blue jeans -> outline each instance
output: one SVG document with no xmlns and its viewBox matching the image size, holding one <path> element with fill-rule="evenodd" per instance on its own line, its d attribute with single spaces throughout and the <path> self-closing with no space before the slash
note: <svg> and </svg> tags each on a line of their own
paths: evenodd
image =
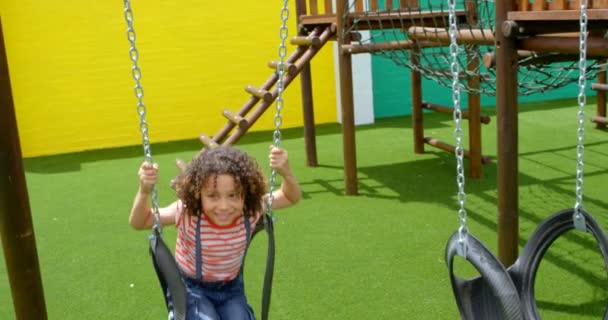
<svg viewBox="0 0 608 320">
<path fill-rule="evenodd" d="M 201 282 L 185 277 L 185 281 L 188 295 L 187 298 L 187 320 L 255 320 L 255 316 L 252 309 L 248 304 L 244 292 L 244 286 L 242 276 L 240 275 L 231 281 L 221 282 Z"/>
</svg>

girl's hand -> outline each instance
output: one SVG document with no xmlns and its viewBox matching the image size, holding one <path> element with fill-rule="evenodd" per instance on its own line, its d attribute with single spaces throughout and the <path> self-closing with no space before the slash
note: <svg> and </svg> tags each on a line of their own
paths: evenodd
<svg viewBox="0 0 608 320">
<path fill-rule="evenodd" d="M 276 172 L 282 176 L 291 175 L 291 171 L 288 160 L 288 154 L 286 150 L 270 145 L 270 155 L 269 153 L 270 167 L 276 170 Z"/>
<path fill-rule="evenodd" d="M 158 176 L 158 164 L 152 164 L 148 162 L 143 162 L 139 169 L 138 173 L 139 179 L 140 192 L 144 194 L 150 194 L 154 186 L 157 182 Z"/>
</svg>

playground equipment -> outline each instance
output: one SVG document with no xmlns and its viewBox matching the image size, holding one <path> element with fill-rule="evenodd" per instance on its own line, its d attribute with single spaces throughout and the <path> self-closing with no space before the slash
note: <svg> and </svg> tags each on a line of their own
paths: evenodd
<svg viewBox="0 0 608 320">
<path fill-rule="evenodd" d="M 370 1 L 372 8 L 376 8 L 377 14 L 372 21 L 364 8 L 364 1 L 357 0 L 349 7 L 348 2 L 340 1 L 334 7 L 331 1 L 324 1 L 322 4 L 315 0 L 296 0 L 296 14 L 298 18 L 298 35 L 291 39 L 291 43 L 298 46 L 287 59 L 286 67 L 287 71 L 283 81 L 285 87 L 289 85 L 296 76 L 300 76 L 301 83 L 305 141 L 308 166 L 317 166 L 317 157 L 315 137 L 310 61 L 325 44 L 332 40 L 337 42 L 339 50 L 340 87 L 345 181 L 345 194 L 350 195 L 357 194 L 356 157 L 352 79 L 352 54 L 383 50 L 390 50 L 396 47 L 415 50 L 419 47 L 410 45 L 402 47 L 391 42 L 369 44 L 356 42 L 361 40 L 361 32 L 393 27 L 400 25 L 404 28 L 414 27 L 444 27 L 447 16 L 447 12 L 417 11 L 411 10 L 412 6 L 419 7 L 416 1 L 400 1 L 403 9 L 394 10 L 388 4 L 381 9 L 380 1 Z M 228 119 L 227 124 L 214 135 L 201 134 L 200 139 L 205 145 L 224 144 L 233 144 L 246 132 L 268 107 L 277 95 L 277 89 L 272 87 L 279 79 L 277 73 L 273 72 L 266 82 L 259 87 L 248 85 L 244 88 L 252 96 L 238 111 L 224 110 L 222 115 Z M 412 76 L 412 93 L 414 104 L 415 153 L 424 153 L 424 143 L 452 152 L 453 147 L 430 137 L 424 137 L 422 123 L 422 108 L 446 112 L 444 107 L 422 101 L 422 88 L 420 74 L 415 72 Z M 478 178 L 481 174 L 481 163 L 489 163 L 489 158 L 481 155 L 480 123 L 489 123 L 489 118 L 480 114 L 479 97 L 477 92 L 471 94 L 468 118 L 472 119 L 469 131 L 471 150 L 465 153 L 471 158 L 471 175 Z M 277 62 L 270 61 L 268 66 L 277 67 Z"/>
<path fill-rule="evenodd" d="M 498 212 L 498 256 L 504 265 L 510 265 L 516 260 L 518 248 L 518 140 L 517 100 L 518 92 L 518 50 L 529 50 L 536 51 L 546 40 L 540 38 L 546 33 L 569 33 L 580 29 L 580 10 L 567 10 L 569 5 L 559 2 L 548 6 L 543 0 L 535 6 L 540 10 L 530 10 L 534 7 L 512 1 L 498 1 L 496 5 L 495 25 L 501 27 L 496 29 L 496 42 L 502 45 L 496 47 L 496 95 L 502 99 L 497 99 L 497 166 Z M 587 54 L 600 58 L 602 62 L 608 54 L 606 50 L 608 41 L 592 35 L 605 33 L 608 16 L 608 5 L 602 0 L 591 2 L 586 16 L 588 37 L 586 44 Z M 579 39 L 570 37 L 574 40 L 561 39 L 557 42 L 552 42 L 551 49 L 558 53 L 566 53 L 571 54 L 579 49 L 580 44 Z"/>
<path fill-rule="evenodd" d="M 460 68 L 458 78 L 461 89 L 469 95 L 467 112 L 461 113 L 469 122 L 469 150 L 463 149 L 463 155 L 470 160 L 470 177 L 480 177 L 482 164 L 490 161 L 481 153 L 481 124 L 490 121 L 480 110 L 480 94 L 496 93 L 497 104 L 498 234 L 500 260 L 507 265 L 515 261 L 517 254 L 518 228 L 517 95 L 551 90 L 576 81 L 578 76 L 577 65 L 579 18 L 576 2 L 538 0 L 533 3 L 525 1 L 456 1 L 454 16 L 459 27 L 456 42 L 464 45 L 457 61 Z M 422 153 L 427 144 L 453 153 L 456 147 L 424 135 L 423 120 L 423 108 L 449 114 L 454 110 L 450 107 L 440 106 L 422 100 L 421 77 L 424 76 L 443 84 L 450 84 L 448 14 L 443 3 L 431 1 L 423 4 L 415 0 L 372 0 L 338 1 L 296 0 L 296 14 L 298 18 L 298 34 L 290 42 L 298 47 L 287 57 L 282 82 L 284 90 L 299 74 L 301 83 L 307 165 L 317 166 L 310 61 L 321 48 L 330 41 L 337 42 L 341 104 L 345 193 L 351 195 L 358 194 L 352 75 L 352 54 L 369 53 L 387 56 L 398 64 L 412 69 L 412 85 L 414 152 Z M 207 146 L 236 143 L 278 96 L 278 89 L 274 87 L 280 77 L 274 69 L 266 82 L 260 86 L 247 85 L 246 90 L 251 96 L 239 111 L 224 110 L 222 115 L 228 119 L 226 125 L 213 136 L 202 134 L 199 139 Z M 606 123 L 606 57 L 608 53 L 608 41 L 604 38 L 608 16 L 608 1 L 596 0 L 589 5 L 587 51 L 589 61 L 584 75 L 586 79 L 598 76 L 598 83 L 591 86 L 599 92 L 597 114 L 593 119 L 601 129 Z M 271 60 L 268 65 L 275 69 L 280 64 Z"/>
<path fill-rule="evenodd" d="M 428 78 L 449 87 L 447 13 L 441 1 L 400 0 L 338 1 L 334 6 L 331 1 L 297 0 L 298 35 L 290 40 L 297 47 L 287 59 L 283 83 L 286 88 L 296 76 L 300 75 L 301 83 L 306 153 L 308 166 L 317 166 L 312 89 L 309 62 L 326 43 L 333 40 L 338 44 L 339 75 L 343 137 L 345 194 L 357 195 L 356 156 L 351 60 L 353 54 L 369 53 L 389 58 L 397 65 L 411 68 L 412 117 L 414 136 L 414 152 L 423 154 L 425 144 L 454 153 L 454 146 L 424 134 L 423 109 L 452 114 L 452 108 L 423 100 L 421 77 Z M 457 36 L 458 43 L 466 44 L 458 60 L 462 71 L 459 76 L 463 89 L 468 95 L 468 109 L 462 116 L 470 122 L 468 128 L 469 148 L 463 154 L 470 160 L 469 177 L 481 178 L 482 165 L 491 161 L 490 157 L 482 155 L 481 146 L 481 125 L 489 123 L 490 118 L 480 113 L 480 94 L 496 94 L 498 75 L 496 52 L 496 29 L 507 28 L 511 36 L 516 36 L 521 47 L 511 58 L 523 67 L 516 70 L 519 75 L 517 88 L 518 94 L 529 94 L 548 91 L 576 81 L 576 43 L 575 24 L 569 23 L 562 27 L 553 27 L 555 23 L 564 21 L 562 16 L 550 21 L 545 27 L 531 27 L 536 15 L 528 15 L 525 21 L 515 21 L 503 27 L 493 15 L 497 8 L 494 1 L 480 0 L 456 2 L 456 20 L 461 27 Z M 262 86 L 246 85 L 245 90 L 252 96 L 238 111 L 224 110 L 222 115 L 228 119 L 227 124 L 214 135 L 201 134 L 200 139 L 206 145 L 235 143 L 263 113 L 277 96 L 277 88 L 272 88 L 279 78 L 274 71 Z M 605 80 L 605 63 L 600 58 L 607 52 L 602 32 L 607 28 L 592 19 L 590 23 L 589 58 L 599 58 L 590 62 L 586 76 L 590 78 L 597 75 L 599 84 L 592 87 L 600 91 Z M 605 126 L 605 93 L 598 93 L 598 116 L 594 118 L 600 128 Z M 602 0 L 595 0 L 590 17 L 601 17 L 600 13 L 607 6 Z M 543 8 L 560 8 L 554 1 L 550 6 L 539 1 L 524 10 L 535 12 Z M 275 69 L 278 62 L 270 61 L 268 65 Z"/>
<path fill-rule="evenodd" d="M 39 263 L 24 170 L 15 112 L 8 69 L 4 38 L 0 23 L 0 232 L 11 291 L 16 319 L 47 319 L 47 315 Z"/>
<path fill-rule="evenodd" d="M 463 150 L 465 156 L 470 155 L 471 176 L 475 177 L 474 168 L 481 168 L 482 161 L 480 127 L 483 117 L 479 110 L 479 93 L 495 92 L 497 99 L 498 224 L 499 258 L 506 265 L 512 264 L 517 256 L 518 227 L 517 100 L 518 94 L 547 91 L 578 80 L 577 55 L 579 51 L 579 10 L 569 10 L 577 7 L 577 2 L 554 1 L 550 4 L 543 0 L 537 0 L 534 5 L 526 1 L 503 1 L 489 2 L 477 1 L 457 2 L 454 16 L 458 25 L 462 27 L 456 36 L 457 43 L 466 44 L 457 58 L 461 71 L 458 76 L 461 89 L 469 94 L 469 111 L 464 117 L 469 119 L 469 150 Z M 448 14 L 440 3 L 422 6 L 416 1 L 391 1 L 341 1 L 333 8 L 328 0 L 324 2 L 325 11 L 320 11 L 317 1 L 307 1 L 298 1 L 298 9 L 300 32 L 329 25 L 336 25 L 336 39 L 339 49 L 340 79 L 345 181 L 345 194 L 357 194 L 357 188 L 352 86 L 351 55 L 364 52 L 388 55 L 395 61 L 412 69 L 413 126 L 416 152 L 423 152 L 422 146 L 427 143 L 452 152 L 456 148 L 424 136 L 422 130 L 422 106 L 430 104 L 423 102 L 418 84 L 422 75 L 450 85 Z M 598 83 L 591 86 L 598 91 L 597 116 L 593 118 L 598 127 L 605 126 L 605 84 L 606 70 L 605 58 L 608 54 L 608 41 L 603 37 L 607 30 L 608 4 L 605 0 L 596 0 L 591 3 L 587 12 L 588 26 L 587 52 L 589 60 L 584 76 L 587 80 L 597 75 Z M 314 140 L 307 137 L 307 150 L 314 149 Z M 305 132 L 314 132 L 312 128 L 306 128 L 313 122 L 305 121 Z M 312 101 L 303 89 L 303 101 Z M 362 38 L 363 31 L 369 31 L 370 37 Z M 450 113 L 452 108 L 444 108 L 443 112 Z M 520 75 L 520 63 L 525 69 Z M 525 79 L 527 84 L 520 86 Z"/>
<path fill-rule="evenodd" d="M 508 269 L 477 239 L 469 233 L 465 205 L 466 197 L 464 185 L 462 137 L 460 99 L 459 68 L 458 61 L 459 47 L 456 40 L 458 29 L 455 17 L 455 0 L 448 0 L 450 15 L 450 25 L 449 29 L 452 82 L 455 127 L 458 195 L 460 228 L 450 238 L 446 247 L 446 260 L 454 293 L 459 310 L 464 319 L 541 319 L 536 305 L 534 288 L 536 273 L 545 252 L 554 241 L 563 234 L 572 229 L 591 233 L 597 242 L 602 253 L 606 269 L 608 270 L 608 238 L 603 230 L 591 215 L 583 210 L 583 165 L 584 147 L 583 143 L 586 99 L 587 53 L 587 1 L 580 3 L 579 57 L 578 64 L 579 73 L 578 82 L 579 87 L 578 100 L 579 105 L 576 154 L 577 158 L 575 204 L 573 208 L 560 211 L 542 222 L 532 235 L 518 260 Z M 480 273 L 481 277 L 465 280 L 454 275 L 454 260 L 457 255 L 470 262 Z M 608 318 L 608 309 L 605 309 L 603 319 Z"/>
</svg>

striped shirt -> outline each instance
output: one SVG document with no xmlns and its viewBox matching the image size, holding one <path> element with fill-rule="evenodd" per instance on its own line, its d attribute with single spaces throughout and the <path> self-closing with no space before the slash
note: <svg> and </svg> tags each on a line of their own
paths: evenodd
<svg viewBox="0 0 608 320">
<path fill-rule="evenodd" d="M 233 279 L 238 276 L 247 244 L 244 216 L 237 217 L 234 222 L 227 226 L 219 226 L 215 224 L 203 213 L 200 218 L 201 227 L 200 231 L 202 262 L 202 281 L 225 281 Z M 182 272 L 187 276 L 196 279 L 196 231 L 199 218 L 185 213 L 180 209 L 176 219 L 177 234 L 175 258 Z M 252 233 L 261 216 L 261 212 L 249 218 Z M 177 204 L 181 208 L 181 201 Z"/>
</svg>

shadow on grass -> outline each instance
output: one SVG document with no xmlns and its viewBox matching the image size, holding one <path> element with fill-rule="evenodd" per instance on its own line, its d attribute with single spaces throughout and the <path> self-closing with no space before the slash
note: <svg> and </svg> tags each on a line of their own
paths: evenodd
<svg viewBox="0 0 608 320">
<path fill-rule="evenodd" d="M 457 212 L 455 171 L 452 154 L 438 152 L 435 157 L 405 162 L 359 168 L 358 173 L 359 196 L 380 199 L 386 199 L 404 202 L 413 202 L 436 203 L 440 207 L 446 207 Z M 607 280 L 599 276 L 595 269 L 600 261 L 582 261 L 560 251 L 565 246 L 573 250 L 598 251 L 598 246 L 594 238 L 585 233 L 569 232 L 560 237 L 565 241 L 556 249 L 550 247 L 543 257 L 545 263 L 550 263 L 564 272 L 582 280 L 591 288 L 603 289 Z M 482 205 L 469 202 L 475 209 L 467 208 L 468 219 L 481 225 L 491 232 L 497 231 L 496 212 L 496 164 L 492 163 L 484 166 L 484 177 L 480 180 L 467 180 L 466 193 L 481 198 Z M 575 200 L 571 188 L 564 187 L 566 181 L 573 181 L 573 174 L 564 173 L 563 177 L 547 180 L 543 180 L 521 173 L 519 179 L 521 186 L 538 186 L 548 189 L 552 197 Z M 320 187 L 315 193 L 330 193 L 340 197 L 344 194 L 344 183 L 342 179 L 314 179 L 303 183 Z M 579 314 L 594 313 L 603 306 L 601 301 L 592 301 L 588 307 L 578 309 L 574 306 L 548 302 L 540 303 L 539 307 L 545 309 L 554 309 L 568 313 Z M 542 209 L 546 202 L 552 199 L 540 199 L 538 208 L 520 209 L 520 218 L 537 226 L 547 217 L 555 213 Z M 595 199 L 587 197 L 586 202 L 605 209 L 608 205 L 604 199 Z M 538 151 L 533 154 L 546 154 L 553 157 L 555 152 L 567 150 L 571 148 L 560 148 Z M 607 169 L 587 173 L 587 176 L 604 176 L 608 174 Z M 341 171 L 343 167 L 337 166 L 319 165 L 319 167 Z M 525 246 L 527 239 L 519 235 L 518 242 L 521 247 Z M 601 142 L 592 144 L 598 146 L 606 143 Z M 606 218 L 605 213 L 600 218 Z"/>
<path fill-rule="evenodd" d="M 590 316 L 593 315 L 603 315 L 606 308 L 606 299 L 600 299 L 581 304 L 575 304 L 555 303 L 547 301 L 537 301 L 537 305 L 540 309 L 551 310 L 564 313 Z"/>
</svg>

